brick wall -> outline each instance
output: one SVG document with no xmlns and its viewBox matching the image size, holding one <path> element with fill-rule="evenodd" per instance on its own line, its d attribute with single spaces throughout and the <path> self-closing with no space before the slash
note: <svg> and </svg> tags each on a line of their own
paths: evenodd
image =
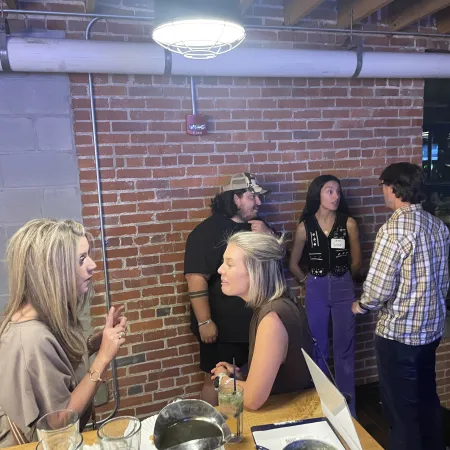
<svg viewBox="0 0 450 450">
<path fill-rule="evenodd" d="M 199 109 L 211 117 L 211 133 L 203 138 L 188 137 L 183 131 L 183 119 L 190 106 L 188 80 L 184 78 L 96 76 L 96 92 L 99 120 L 99 139 L 102 163 L 109 255 L 114 302 L 125 302 L 130 322 L 129 346 L 122 351 L 119 361 L 124 397 L 130 388 L 138 396 L 125 398 L 121 405 L 135 407 L 138 414 L 156 411 L 164 401 L 175 395 L 197 393 L 202 379 L 196 369 L 197 347 L 188 329 L 186 286 L 182 277 L 184 244 L 189 231 L 209 214 L 208 202 L 230 174 L 244 170 L 253 172 L 273 190 L 263 210 L 267 220 L 280 230 L 293 231 L 303 205 L 308 184 L 317 175 L 330 172 L 340 177 L 354 214 L 361 226 L 361 236 L 366 266 L 377 229 L 387 219 L 378 185 L 378 175 L 387 164 L 399 160 L 420 161 L 421 143 L 422 81 L 279 79 L 203 79 L 198 82 Z M 79 94 L 73 96 L 76 140 L 79 156 L 84 221 L 92 228 L 98 225 L 92 152 L 84 77 L 72 76 L 72 89 Z M 373 317 L 364 317 L 358 323 L 357 381 L 364 384 L 377 378 L 372 346 Z M 92 311 L 94 317 L 105 312 L 100 297 Z M 142 385 L 144 396 L 136 385 Z"/>
<path fill-rule="evenodd" d="M 308 184 L 318 174 L 331 173 L 341 178 L 354 215 L 360 225 L 364 267 L 367 267 L 376 231 L 388 216 L 378 185 L 378 175 L 387 164 L 404 160 L 420 163 L 423 99 L 423 82 L 419 80 L 384 80 L 237 78 L 207 77 L 198 79 L 198 109 L 210 117 L 210 133 L 203 137 L 189 137 L 184 132 L 184 117 L 191 108 L 189 82 L 186 77 L 108 75 L 94 77 L 108 242 L 108 256 L 113 304 L 125 304 L 130 323 L 127 341 L 118 358 L 122 413 L 146 415 L 156 411 L 175 395 L 198 395 L 204 377 L 197 369 L 197 345 L 188 328 L 188 300 L 183 274 L 183 250 L 188 233 L 209 214 L 208 201 L 232 173 L 245 170 L 255 172 L 273 191 L 263 209 L 266 219 L 279 230 L 294 231 L 303 204 Z M 89 106 L 86 75 L 72 75 L 71 85 L 75 138 L 79 160 L 84 222 L 98 237 L 98 215 Z M 308 32 L 251 31 L 247 45 L 340 49 L 346 36 Z M 373 344 L 374 316 L 358 318 L 357 335 L 357 383 L 366 383 L 377 380 Z M 425 48 L 447 48 L 449 43 L 428 39 L 373 36 L 364 39 L 366 47 L 381 50 L 421 51 Z M 99 23 L 95 27 L 92 38 L 137 41 L 148 40 L 150 27 L 140 24 Z M 272 25 L 282 23 L 282 0 L 256 0 L 246 20 L 250 23 Z M 113 3 L 98 1 L 100 12 L 151 14 L 142 2 L 135 0 L 118 0 Z M 65 30 L 68 37 L 77 38 L 82 36 L 86 21 L 70 19 L 58 20 L 41 21 L 42 26 Z M 450 402 L 450 386 L 445 379 L 449 364 L 449 343 L 440 349 L 438 373 L 443 401 Z M 326 25 L 335 20 L 335 2 L 327 2 L 304 23 Z M 105 312 L 100 271 L 97 275 L 98 293 L 91 310 L 94 326 L 101 326 Z"/>
</svg>

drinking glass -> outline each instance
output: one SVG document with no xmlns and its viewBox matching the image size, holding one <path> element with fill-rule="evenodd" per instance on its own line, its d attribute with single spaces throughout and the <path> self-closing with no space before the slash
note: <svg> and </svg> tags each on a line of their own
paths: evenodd
<svg viewBox="0 0 450 450">
<path fill-rule="evenodd" d="M 83 438 L 81 434 L 77 431 L 72 433 L 56 433 L 48 435 L 41 439 L 37 445 L 35 450 L 81 450 L 83 443 Z"/>
<path fill-rule="evenodd" d="M 219 393 L 218 397 L 219 401 L 219 411 L 224 417 L 230 429 L 232 435 L 228 443 L 236 443 L 241 442 L 243 435 L 243 397 L 244 391 L 241 386 L 237 385 L 235 391 L 232 383 L 219 386 Z"/>
<path fill-rule="evenodd" d="M 102 450 L 139 450 L 140 446 L 140 437 L 141 422 L 136 418 L 131 416 L 115 417 L 108 421 L 101 426 L 97 432 L 100 445 Z"/>
<path fill-rule="evenodd" d="M 75 435 L 79 430 L 79 417 L 76 412 L 68 409 L 64 409 L 48 413 L 38 420 L 36 427 L 39 440 L 43 439 L 48 436 L 59 434 Z"/>
</svg>

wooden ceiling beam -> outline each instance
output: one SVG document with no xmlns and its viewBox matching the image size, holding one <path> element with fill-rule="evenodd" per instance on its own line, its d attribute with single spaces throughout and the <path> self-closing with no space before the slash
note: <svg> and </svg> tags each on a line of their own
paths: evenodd
<svg viewBox="0 0 450 450">
<path fill-rule="evenodd" d="M 392 2 L 394 0 L 340 0 L 338 3 L 338 9 L 337 24 L 339 28 L 349 28 L 352 21 L 352 10 L 353 12 L 353 24 L 367 17 Z"/>
<path fill-rule="evenodd" d="M 450 7 L 447 8 L 437 13 L 436 17 L 438 32 L 441 33 L 445 34 L 446 33 L 450 33 Z"/>
<path fill-rule="evenodd" d="M 18 9 L 17 6 L 17 1 L 15 0 L 5 0 L 6 5 L 8 9 Z"/>
<path fill-rule="evenodd" d="M 241 6 L 241 10 L 243 15 L 253 3 L 253 0 L 240 0 Z"/>
<path fill-rule="evenodd" d="M 400 30 L 424 17 L 431 15 L 450 6 L 450 0 L 421 0 L 408 6 L 393 18 L 390 20 L 389 28 L 395 31 Z"/>
<path fill-rule="evenodd" d="M 325 1 L 323 0 L 284 0 L 284 23 L 286 26 L 295 25 L 303 17 L 310 13 L 313 9 L 317 7 Z"/>
<path fill-rule="evenodd" d="M 96 5 L 96 0 L 86 0 L 86 13 L 93 13 L 95 9 Z"/>
</svg>

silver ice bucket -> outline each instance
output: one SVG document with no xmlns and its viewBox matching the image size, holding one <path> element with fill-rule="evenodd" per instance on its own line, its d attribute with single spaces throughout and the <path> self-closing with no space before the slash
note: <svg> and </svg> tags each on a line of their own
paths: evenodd
<svg viewBox="0 0 450 450">
<path fill-rule="evenodd" d="M 156 419 L 154 431 L 154 444 L 158 450 L 216 450 L 223 446 L 231 437 L 231 432 L 224 418 L 216 409 L 206 402 L 201 400 L 185 399 L 177 399 L 169 404 L 161 410 Z"/>
</svg>

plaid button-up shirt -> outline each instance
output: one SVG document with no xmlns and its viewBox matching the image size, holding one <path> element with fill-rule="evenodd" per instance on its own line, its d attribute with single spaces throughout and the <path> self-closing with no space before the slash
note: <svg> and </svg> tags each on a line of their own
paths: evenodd
<svg viewBox="0 0 450 450">
<path fill-rule="evenodd" d="M 442 336 L 446 312 L 445 301 L 449 284 L 448 263 L 450 238 L 448 229 L 443 222 L 423 210 L 420 204 L 414 204 L 397 209 L 391 217 L 380 229 L 377 236 L 369 270 L 363 289 L 361 304 L 366 308 L 372 310 L 380 310 L 380 315 L 376 330 L 376 334 L 384 338 L 398 341 L 408 345 L 424 345 L 434 341 Z"/>
</svg>

